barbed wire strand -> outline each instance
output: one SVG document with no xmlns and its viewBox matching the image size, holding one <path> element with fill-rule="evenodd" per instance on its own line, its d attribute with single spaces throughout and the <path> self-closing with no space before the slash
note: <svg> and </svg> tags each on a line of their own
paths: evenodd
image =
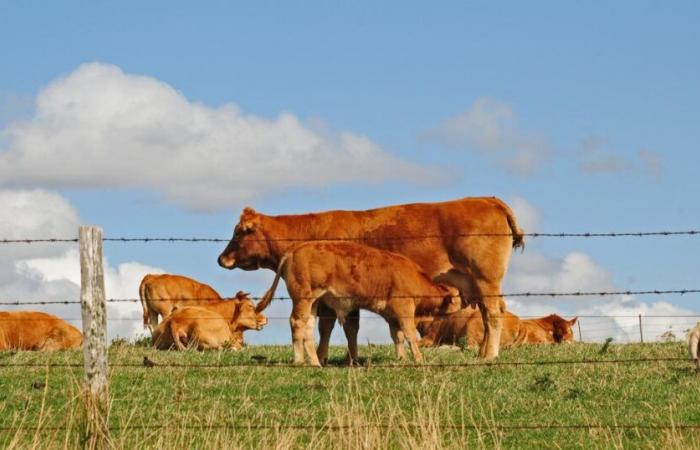
<svg viewBox="0 0 700 450">
<path fill-rule="evenodd" d="M 375 241 L 398 240 L 431 239 L 437 239 L 455 237 L 498 237 L 515 236 L 511 233 L 459 233 L 445 235 L 439 234 L 402 236 L 389 236 L 375 237 L 371 236 L 357 237 L 343 237 L 345 236 L 317 238 L 300 237 L 269 239 L 248 239 L 249 241 L 272 242 L 278 241 L 295 242 L 318 241 Z M 607 237 L 611 238 L 624 237 L 682 236 L 686 235 L 691 236 L 700 235 L 700 230 L 693 229 L 689 230 L 616 232 L 564 232 L 556 233 L 540 232 L 524 233 L 523 236 L 533 238 L 546 237 L 565 238 L 569 237 L 582 238 Z M 232 238 L 180 237 L 105 237 L 101 240 L 108 242 L 225 242 L 229 242 Z M 79 238 L 5 238 L 0 240 L 0 244 L 11 244 L 22 243 L 26 244 L 37 243 L 79 243 Z"/>
</svg>

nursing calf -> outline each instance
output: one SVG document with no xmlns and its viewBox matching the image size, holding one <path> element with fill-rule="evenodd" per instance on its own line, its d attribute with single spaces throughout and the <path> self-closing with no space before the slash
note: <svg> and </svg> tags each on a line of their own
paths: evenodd
<svg viewBox="0 0 700 450">
<path fill-rule="evenodd" d="M 176 307 L 195 306 L 205 305 L 223 300 L 221 296 L 210 286 L 184 276 L 165 274 L 160 275 L 148 274 L 143 279 L 140 285 L 139 292 L 143 310 L 144 327 L 149 327 L 153 333 L 159 322 L 159 315 L 164 319 L 170 315 Z M 247 298 L 247 294 L 238 291 L 235 298 L 240 300 Z"/>
<path fill-rule="evenodd" d="M 460 310 L 461 303 L 456 290 L 434 283 L 418 264 L 404 256 L 351 242 L 318 241 L 300 244 L 285 254 L 281 261 L 271 287 L 257 306 L 258 311 L 264 310 L 270 303 L 281 277 L 285 280 L 293 305 L 290 321 L 295 363 L 303 363 L 305 350 L 313 366 L 321 366 L 316 353 L 313 334 L 315 322 L 316 310 L 322 297 L 325 304 L 335 311 L 339 321 L 343 324 L 350 313 L 359 309 L 365 309 L 380 315 L 388 322 L 398 357 L 404 358 L 404 337 L 409 341 L 414 360 L 418 362 L 422 360 L 418 345 L 415 320 L 420 320 L 420 316 L 447 314 Z M 350 346 L 350 359 L 357 359 L 356 346 Z"/>
<path fill-rule="evenodd" d="M 58 317 L 42 312 L 18 311 L 11 312 L 0 312 L 0 350 L 54 350 L 74 348 L 79 348 L 82 343 L 83 337 L 79 330 Z"/>
<path fill-rule="evenodd" d="M 268 322 L 264 315 L 255 311 L 255 307 L 251 299 L 213 302 L 206 305 L 177 308 L 162 322 L 157 326 L 153 333 L 153 339 L 154 347 L 164 350 L 174 348 L 184 350 L 190 345 L 200 350 L 209 349 L 221 349 L 225 347 L 240 349 L 243 344 L 243 331 L 251 329 L 260 330 Z"/>
</svg>

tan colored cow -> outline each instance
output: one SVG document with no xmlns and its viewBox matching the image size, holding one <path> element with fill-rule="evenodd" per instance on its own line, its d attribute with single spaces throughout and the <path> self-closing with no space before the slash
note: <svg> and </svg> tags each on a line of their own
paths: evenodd
<svg viewBox="0 0 700 450">
<path fill-rule="evenodd" d="M 324 241 L 305 242 L 293 248 L 283 257 L 271 287 L 257 306 L 258 311 L 264 310 L 270 303 L 280 278 L 284 279 L 293 304 L 290 322 L 292 333 L 295 364 L 304 363 L 304 349 L 315 367 L 321 365 L 316 353 L 313 334 L 318 304 L 321 298 L 336 314 L 342 324 L 348 314 L 359 309 L 367 309 L 381 316 L 388 322 L 398 358 L 404 359 L 404 336 L 409 342 L 415 362 L 423 360 L 418 345 L 415 322 L 419 317 L 451 313 L 459 310 L 461 305 L 457 291 L 435 283 L 417 264 L 405 256 L 352 242 Z M 356 348 L 350 347 L 350 359 L 356 359 Z"/>
<path fill-rule="evenodd" d="M 0 312 L 0 350 L 54 350 L 78 348 L 82 345 L 83 337 L 79 330 L 65 321 L 53 315 L 42 312 L 24 311 L 14 311 L 10 312 Z"/>
<path fill-rule="evenodd" d="M 243 344 L 243 331 L 251 329 L 260 330 L 268 322 L 263 314 L 255 311 L 255 306 L 250 299 L 221 301 L 199 306 L 177 307 L 167 318 L 156 327 L 153 334 L 153 341 L 154 347 L 164 350 L 174 348 L 183 350 L 192 345 L 200 350 L 209 349 L 221 349 L 225 347 L 240 349 Z"/>
<path fill-rule="evenodd" d="M 700 360 L 698 356 L 700 349 L 700 322 L 698 322 L 695 327 L 691 331 L 688 336 L 688 344 L 689 354 L 691 359 L 694 363 L 697 371 L 700 371 Z"/>
<path fill-rule="evenodd" d="M 566 320 L 555 314 L 540 318 L 522 320 L 507 310 L 503 315 L 503 326 L 500 344 L 507 347 L 529 344 L 550 343 L 565 343 L 572 342 L 574 337 L 572 326 L 578 321 L 576 317 L 571 320 Z M 455 344 L 460 339 L 466 337 L 468 346 L 477 346 L 483 340 L 483 323 L 477 312 L 470 308 L 467 308 L 445 317 L 437 317 L 416 325 L 422 337 L 420 346 L 431 346 L 443 344 Z"/>
<path fill-rule="evenodd" d="M 370 246 L 404 255 L 416 262 L 434 281 L 459 288 L 464 304 L 478 304 L 487 328 L 479 355 L 489 358 L 497 357 L 501 328 L 501 283 L 506 271 L 513 247 L 523 247 L 523 235 L 510 208 L 498 198 L 470 198 L 438 203 L 421 203 L 393 206 L 363 211 L 332 211 L 312 214 L 271 216 L 258 213 L 249 207 L 243 210 L 231 240 L 218 259 L 220 266 L 229 269 L 255 270 L 262 268 L 277 270 L 282 257 L 293 245 L 310 240 L 329 239 L 345 239 L 356 240 Z M 331 316 L 331 323 L 321 327 L 321 351 L 329 338 L 333 323 Z M 348 334 L 349 345 L 356 340 L 356 326 Z"/>
<path fill-rule="evenodd" d="M 143 310 L 144 328 L 149 327 L 152 333 L 159 323 L 159 315 L 164 319 L 170 315 L 176 307 L 199 306 L 223 300 L 216 290 L 208 285 L 184 276 L 168 274 L 155 275 L 150 273 L 143 278 L 139 288 L 139 292 Z M 239 291 L 234 298 L 240 300 L 248 298 L 249 294 Z"/>
<path fill-rule="evenodd" d="M 478 310 L 471 308 L 465 308 L 455 313 L 444 317 L 436 317 L 432 320 L 416 324 L 422 338 L 419 345 L 424 346 L 455 345 L 461 338 L 466 338 L 466 344 L 471 347 L 480 345 L 483 340 L 484 330 L 483 322 Z M 505 347 L 513 346 L 520 332 L 521 322 L 519 318 L 507 310 L 503 315 L 503 323 L 500 340 L 500 346 Z"/>
</svg>

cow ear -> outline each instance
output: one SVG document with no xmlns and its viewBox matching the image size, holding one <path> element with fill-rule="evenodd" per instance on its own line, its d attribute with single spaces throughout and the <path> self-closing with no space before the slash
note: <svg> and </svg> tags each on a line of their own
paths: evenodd
<svg viewBox="0 0 700 450">
<path fill-rule="evenodd" d="M 250 293 L 242 291 L 238 291 L 235 295 L 235 298 L 238 300 L 244 300 L 249 298 L 250 294 Z"/>
<path fill-rule="evenodd" d="M 577 323 L 578 318 L 576 315 L 574 318 L 569 321 L 569 323 L 571 326 L 575 325 L 576 321 Z"/>
<path fill-rule="evenodd" d="M 245 232 L 249 232 L 255 229 L 260 223 L 260 217 L 254 209 L 246 207 L 243 211 L 240 218 L 239 224 L 241 231 Z"/>
</svg>

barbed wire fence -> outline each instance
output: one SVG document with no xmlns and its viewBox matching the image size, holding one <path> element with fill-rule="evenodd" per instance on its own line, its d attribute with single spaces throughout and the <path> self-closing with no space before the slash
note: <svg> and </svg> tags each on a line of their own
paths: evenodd
<svg viewBox="0 0 700 450">
<path fill-rule="evenodd" d="M 141 302 L 134 298 L 105 298 L 102 270 L 102 242 L 141 243 L 162 242 L 228 242 L 229 238 L 137 237 L 102 237 L 101 229 L 94 227 L 81 227 L 79 238 L 0 239 L 0 244 L 32 244 L 81 243 L 81 300 L 1 300 L 0 306 L 81 304 L 82 318 L 68 318 L 83 323 L 85 364 L 0 362 L 0 368 L 25 367 L 84 369 L 88 418 L 88 439 L 92 440 L 89 446 L 100 447 L 108 444 L 110 431 L 119 431 L 125 428 L 109 426 L 107 419 L 109 408 L 108 374 L 106 333 L 107 321 L 135 320 L 131 318 L 107 318 L 106 304 Z M 534 365 L 576 365 L 635 364 L 651 362 L 687 363 L 686 358 L 639 358 L 627 359 L 603 359 L 477 362 L 458 364 L 425 364 L 418 366 L 408 366 L 404 364 L 380 364 L 368 366 L 366 370 L 403 369 L 421 370 L 436 369 L 461 370 L 486 367 L 492 368 Z M 679 289 L 557 292 L 521 292 L 493 295 L 488 297 L 571 297 L 651 295 L 680 295 L 700 293 L 700 289 Z M 590 429 L 595 428 L 618 429 L 700 429 L 700 424 L 590 424 L 502 424 L 495 427 L 506 430 L 567 429 Z M 700 230 L 691 229 L 678 231 L 594 232 L 562 233 L 525 233 L 524 236 L 535 238 L 594 238 L 700 236 Z M 147 367 L 193 370 L 253 368 L 286 368 L 307 369 L 298 365 L 274 362 L 229 364 L 182 364 L 168 363 L 152 364 Z M 643 318 L 673 318 L 696 319 L 699 315 L 600 315 L 578 316 L 578 339 L 584 341 L 581 324 L 581 319 L 638 319 L 639 341 L 644 342 L 644 330 L 671 332 L 663 327 L 643 326 Z M 420 239 L 442 239 L 445 235 L 415 235 L 417 236 L 363 237 L 342 236 L 319 239 L 297 237 L 277 239 L 281 241 L 307 241 L 311 240 L 363 242 Z M 224 428 L 270 429 L 266 425 L 225 423 L 216 426 Z M 454 235 L 450 237 L 503 237 L 512 235 L 503 233 L 470 233 Z M 588 339 L 596 339 L 596 333 L 604 335 L 609 329 L 592 327 L 585 332 Z M 335 429 L 327 424 L 299 425 L 304 429 Z M 112 363 L 113 368 L 141 368 L 144 364 Z M 126 428 L 141 429 L 162 428 L 163 425 L 144 425 Z M 14 427 L 0 427 L 0 431 L 13 431 Z M 279 296 L 275 300 L 290 300 L 290 297 Z M 295 428 L 288 424 L 275 428 Z M 288 319 L 274 316 L 270 320 Z M 381 424 L 369 425 L 381 429 Z M 250 297 L 257 301 L 261 297 Z"/>
</svg>

